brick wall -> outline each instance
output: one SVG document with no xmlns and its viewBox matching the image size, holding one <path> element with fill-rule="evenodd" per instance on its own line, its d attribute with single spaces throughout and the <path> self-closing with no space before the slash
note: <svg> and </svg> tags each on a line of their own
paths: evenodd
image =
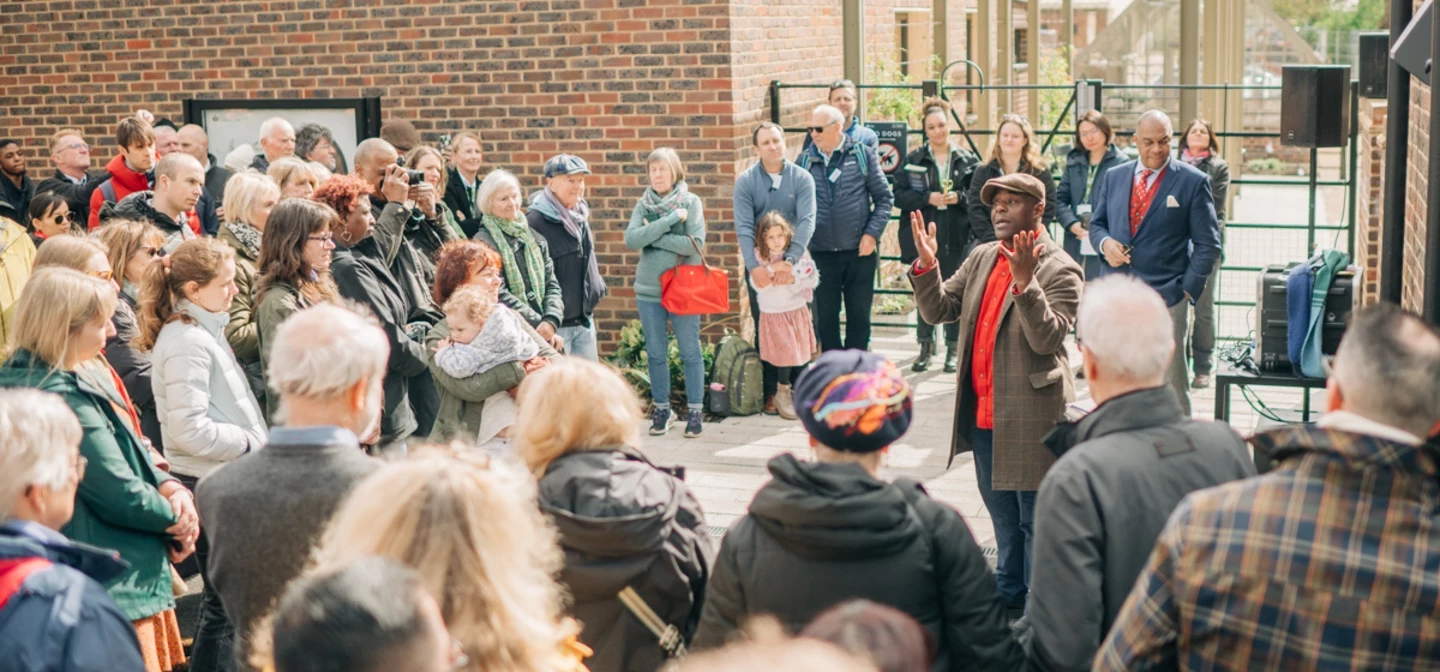
<svg viewBox="0 0 1440 672">
<path fill-rule="evenodd" d="M 1423 306 L 1423 294 L 1425 227 L 1430 161 L 1428 155 L 1429 141 L 1430 89 L 1411 77 L 1411 112 L 1407 161 L 1407 183 L 1405 225 L 1405 241 L 1402 304 L 1405 308 L 1419 312 Z"/>
<path fill-rule="evenodd" d="M 1381 244 L 1380 231 L 1383 218 L 1383 198 L 1382 191 L 1384 172 L 1385 130 L 1387 106 L 1384 100 L 1362 99 L 1360 103 L 1358 162 L 1355 175 L 1360 181 L 1356 191 L 1357 197 L 1356 246 L 1354 263 L 1361 269 L 1359 285 L 1356 289 L 1355 302 L 1357 306 L 1373 304 L 1378 301 L 1378 270 Z"/>
</svg>

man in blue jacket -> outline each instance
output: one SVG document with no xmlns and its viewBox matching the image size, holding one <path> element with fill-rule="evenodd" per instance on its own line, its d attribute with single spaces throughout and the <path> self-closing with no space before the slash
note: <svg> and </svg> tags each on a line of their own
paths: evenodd
<svg viewBox="0 0 1440 672">
<path fill-rule="evenodd" d="M 144 671 L 145 667 L 134 628 L 100 583 L 116 578 L 127 566 L 116 553 L 71 542 L 57 531 L 73 516 L 75 496 L 86 465 L 78 450 L 83 430 L 66 403 L 53 394 L 23 389 L 0 392 L 0 635 L 0 668 L 18 672 Z"/>
<path fill-rule="evenodd" d="M 1185 343 L 1190 308 L 1201 294 L 1221 251 L 1220 232 L 1208 175 L 1170 156 L 1174 125 L 1164 112 L 1151 109 L 1140 116 L 1134 138 L 1140 160 L 1120 164 L 1106 173 L 1096 200 L 1090 231 L 1091 245 L 1106 259 L 1101 275 L 1120 273 L 1134 274 L 1158 292 L 1169 308 L 1174 324 L 1176 343 Z M 1177 348 L 1166 377 L 1181 401 L 1185 417 L 1190 416 L 1189 382 L 1183 349 Z"/>
<path fill-rule="evenodd" d="M 815 183 L 815 229 L 808 247 L 820 276 L 820 283 L 815 292 L 816 325 L 822 350 L 847 349 L 869 350 L 870 314 L 874 293 L 873 283 L 878 263 L 877 246 L 891 213 L 894 196 L 881 169 L 875 150 L 848 137 L 843 130 L 845 118 L 840 110 L 829 105 L 820 105 L 814 110 L 808 132 L 814 144 L 799 157 L 798 165 L 809 172 Z M 839 323 L 842 301 L 846 316 L 845 337 L 842 344 Z"/>
</svg>

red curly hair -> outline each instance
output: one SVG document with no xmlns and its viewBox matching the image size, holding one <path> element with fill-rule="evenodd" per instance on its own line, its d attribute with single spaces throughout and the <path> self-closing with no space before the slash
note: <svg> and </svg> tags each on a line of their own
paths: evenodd
<svg viewBox="0 0 1440 672">
<path fill-rule="evenodd" d="M 373 192 L 371 186 L 359 178 L 351 175 L 334 175 L 326 181 L 310 196 L 311 200 L 328 205 L 339 214 L 342 221 L 348 218 L 358 205 L 362 203 L 364 197 Z"/>
<path fill-rule="evenodd" d="M 468 283 L 474 275 L 493 266 L 498 270 L 502 264 L 501 256 L 487 244 L 473 240 L 459 240 L 446 243 L 439 252 L 436 267 L 436 277 L 433 296 L 438 305 L 445 305 L 457 289 Z"/>
</svg>

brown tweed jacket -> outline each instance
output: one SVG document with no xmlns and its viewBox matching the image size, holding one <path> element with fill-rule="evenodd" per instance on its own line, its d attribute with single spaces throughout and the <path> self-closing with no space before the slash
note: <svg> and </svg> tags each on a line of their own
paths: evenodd
<svg viewBox="0 0 1440 672">
<path fill-rule="evenodd" d="M 1007 292 L 1002 305 L 994 355 L 995 419 L 992 487 L 996 490 L 1036 491 L 1055 456 L 1041 441 L 1063 415 L 1066 403 L 1074 400 L 1074 383 L 1064 342 L 1074 323 L 1083 284 L 1081 268 L 1043 231 L 1040 259 L 1035 278 L 1018 297 Z M 972 450 L 971 434 L 975 421 L 975 395 L 971 379 L 972 340 L 987 281 L 997 259 L 999 241 L 977 245 L 954 275 L 942 284 L 937 271 L 910 277 L 921 317 L 933 324 L 960 322 L 955 425 L 950 457 Z"/>
</svg>

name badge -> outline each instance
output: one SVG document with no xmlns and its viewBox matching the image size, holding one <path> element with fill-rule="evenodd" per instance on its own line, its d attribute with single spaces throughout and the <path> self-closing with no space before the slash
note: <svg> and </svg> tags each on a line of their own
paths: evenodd
<svg viewBox="0 0 1440 672">
<path fill-rule="evenodd" d="M 1075 213 L 1078 215 L 1086 215 L 1092 213 L 1092 207 L 1089 203 L 1078 205 L 1075 209 Z"/>
<path fill-rule="evenodd" d="M 837 181 L 841 175 L 841 168 L 837 168 L 833 171 L 832 171 L 828 177 L 829 182 L 833 183 Z"/>
</svg>

